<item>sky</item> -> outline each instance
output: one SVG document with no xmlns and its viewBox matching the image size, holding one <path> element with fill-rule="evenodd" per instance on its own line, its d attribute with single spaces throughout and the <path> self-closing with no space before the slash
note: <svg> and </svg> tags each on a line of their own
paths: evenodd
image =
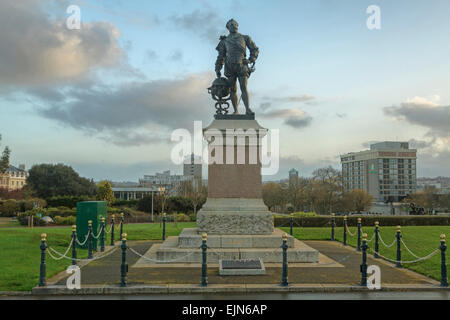
<svg viewBox="0 0 450 320">
<path fill-rule="evenodd" d="M 193 131 L 193 121 L 202 121 L 204 128 L 212 122 L 215 106 L 206 90 L 214 79 L 215 49 L 221 35 L 227 35 L 226 22 L 233 17 L 239 24 L 239 32 L 250 36 L 260 49 L 255 72 L 249 80 L 250 103 L 258 121 L 263 127 L 280 131 L 280 168 L 277 174 L 263 177 L 264 181 L 287 178 L 289 168 L 296 168 L 301 176 L 310 176 L 314 169 L 330 165 L 340 169 L 339 155 L 367 149 L 373 141 L 409 141 L 411 147 L 418 149 L 418 176 L 450 176 L 450 41 L 449 0 L 414 1 L 410 0 L 385 1 L 345 0 L 226 0 L 222 1 L 160 0 L 0 0 L 0 120 L 1 148 L 7 145 L 12 149 L 11 164 L 17 164 L 63 163 L 71 166 L 83 176 L 97 180 L 136 181 L 145 174 L 151 174 L 169 169 L 176 173 L 182 173 L 182 167 L 172 163 L 170 156 L 175 143 L 170 140 L 171 132 L 179 127 Z M 366 23 L 371 14 L 365 11 L 371 4 L 380 7 L 380 29 L 369 29 Z M 74 13 L 66 10 L 72 5 L 79 6 L 81 17 L 81 29 L 68 29 L 66 22 Z"/>
</svg>

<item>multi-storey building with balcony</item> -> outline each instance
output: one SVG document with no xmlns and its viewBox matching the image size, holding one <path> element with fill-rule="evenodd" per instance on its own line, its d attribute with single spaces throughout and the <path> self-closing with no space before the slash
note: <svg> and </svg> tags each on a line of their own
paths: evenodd
<svg viewBox="0 0 450 320">
<path fill-rule="evenodd" d="M 354 189 L 365 190 L 374 197 L 374 202 L 396 202 L 400 201 L 408 195 L 416 192 L 417 184 L 417 173 L 416 169 L 417 149 L 409 149 L 409 142 L 394 142 L 386 141 L 370 145 L 370 150 L 341 155 L 342 172 L 344 192 Z"/>
</svg>

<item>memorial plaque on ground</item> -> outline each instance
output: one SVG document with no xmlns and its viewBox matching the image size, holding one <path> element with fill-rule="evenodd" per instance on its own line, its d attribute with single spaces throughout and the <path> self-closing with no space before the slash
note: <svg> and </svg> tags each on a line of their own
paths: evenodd
<svg viewBox="0 0 450 320">
<path fill-rule="evenodd" d="M 223 260 L 222 263 L 222 268 L 225 269 L 261 269 L 261 261 L 259 260 L 249 260 L 245 259 L 247 260 Z"/>
<path fill-rule="evenodd" d="M 265 275 L 265 268 L 262 259 L 242 259 L 240 260 L 219 260 L 219 274 L 222 275 Z"/>
</svg>

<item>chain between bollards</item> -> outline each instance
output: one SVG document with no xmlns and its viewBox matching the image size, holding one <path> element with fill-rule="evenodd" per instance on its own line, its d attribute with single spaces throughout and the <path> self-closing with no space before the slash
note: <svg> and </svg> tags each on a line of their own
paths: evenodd
<svg viewBox="0 0 450 320">
<path fill-rule="evenodd" d="M 92 259 L 93 257 L 93 239 L 92 224 L 92 220 L 89 220 L 88 223 L 88 259 Z"/>
<path fill-rule="evenodd" d="M 336 224 L 335 219 L 335 215 L 336 214 L 332 213 L 331 222 L 331 240 L 334 241 L 335 239 L 335 226 Z"/>
<path fill-rule="evenodd" d="M 46 240 L 47 235 L 44 233 L 45 234 L 41 234 L 41 243 L 40 247 L 41 251 L 41 261 L 40 268 L 39 287 L 47 286 L 46 285 L 46 251 L 47 247 Z"/>
<path fill-rule="evenodd" d="M 445 252 L 447 248 L 446 243 L 446 236 L 445 234 L 441 234 L 440 238 L 441 244 L 439 249 L 441 250 L 441 286 L 446 287 L 448 287 L 447 268 L 446 263 L 446 256 Z"/>
<path fill-rule="evenodd" d="M 344 225 L 343 238 L 343 245 L 346 246 L 347 244 L 347 215 L 344 216 L 344 222 L 343 220 Z"/>
<path fill-rule="evenodd" d="M 114 222 L 115 216 L 113 213 L 111 216 L 111 238 L 110 245 L 113 246 L 115 245 L 114 236 L 114 230 L 115 226 L 114 228 L 115 220 Z"/>
<path fill-rule="evenodd" d="M 166 233 L 166 222 L 167 220 L 166 213 L 163 213 L 163 219 L 162 217 L 163 224 L 162 239 L 164 241 L 165 241 Z"/>
<path fill-rule="evenodd" d="M 374 258 L 379 258 L 378 251 L 379 253 L 379 223 L 377 220 L 375 223 L 375 247 Z"/>
<path fill-rule="evenodd" d="M 207 286 L 208 283 L 207 278 L 207 233 L 203 233 L 202 238 L 202 247 L 201 245 L 202 251 L 202 273 L 201 286 Z"/>
<path fill-rule="evenodd" d="M 396 238 L 397 240 L 397 252 L 396 267 L 400 268 L 402 267 L 401 260 L 401 237 L 402 239 L 401 230 L 401 226 L 397 226 Z"/>
<path fill-rule="evenodd" d="M 76 229 L 76 225 L 73 225 L 72 228 L 72 265 L 76 265 L 77 254 L 76 249 L 76 242 L 77 236 Z"/>
<path fill-rule="evenodd" d="M 283 252 L 282 271 L 282 277 L 281 286 L 288 286 L 288 272 L 287 255 L 287 251 L 288 247 L 287 242 L 287 235 L 288 234 L 284 233 L 283 238 L 282 248 Z"/>
<path fill-rule="evenodd" d="M 127 234 L 125 233 L 123 234 L 121 234 L 122 243 L 121 247 L 122 251 L 121 273 L 121 276 L 120 287 L 126 287 L 127 285 L 127 279 L 128 265 L 126 262 L 126 258 L 127 242 L 126 244 L 127 238 Z"/>
<path fill-rule="evenodd" d="M 293 219 L 294 215 L 292 212 L 290 215 L 290 234 L 292 237 L 293 233 Z"/>
<path fill-rule="evenodd" d="M 106 218 L 102 217 L 101 222 L 101 227 L 100 244 L 100 251 L 103 252 L 105 251 L 105 243 L 104 239 L 105 225 L 105 219 Z"/>
<path fill-rule="evenodd" d="M 368 247 L 367 242 L 367 235 L 365 232 L 363 235 L 362 244 L 361 249 L 362 247 L 362 263 L 360 267 L 361 277 L 361 286 L 367 286 L 367 251 Z"/>
<path fill-rule="evenodd" d="M 123 230 L 124 217 L 124 213 L 122 212 L 120 215 L 121 222 L 120 223 L 120 240 L 122 240 Z"/>
</svg>

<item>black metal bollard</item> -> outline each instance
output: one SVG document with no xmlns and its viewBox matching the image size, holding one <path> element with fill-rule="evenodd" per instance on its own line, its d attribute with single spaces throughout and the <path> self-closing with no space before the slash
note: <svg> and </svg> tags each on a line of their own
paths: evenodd
<svg viewBox="0 0 450 320">
<path fill-rule="evenodd" d="M 202 273 L 201 286 L 207 286 L 208 283 L 207 278 L 207 233 L 203 233 L 202 238 L 202 243 L 201 247 L 202 251 Z"/>
<path fill-rule="evenodd" d="M 102 218 L 101 221 L 101 227 L 100 244 L 100 251 L 103 252 L 105 251 L 105 243 L 104 239 L 105 231 L 105 218 Z"/>
<path fill-rule="evenodd" d="M 77 257 L 76 247 L 77 243 L 76 242 L 77 236 L 76 229 L 76 225 L 73 225 L 72 228 L 72 265 L 76 265 L 76 261 Z"/>
<path fill-rule="evenodd" d="M 343 244 L 344 246 L 347 245 L 347 217 L 345 214 L 343 224 L 344 224 L 343 239 Z"/>
<path fill-rule="evenodd" d="M 362 247 L 361 245 L 362 251 L 362 263 L 360 267 L 361 275 L 361 286 L 367 286 L 367 251 L 368 247 L 367 242 L 367 234 L 365 233 L 363 234 Z"/>
<path fill-rule="evenodd" d="M 441 253 L 441 286 L 446 287 L 448 287 L 447 268 L 446 263 L 446 257 L 445 252 L 447 248 L 446 243 L 446 236 L 445 234 L 441 234 L 440 239 L 441 243 L 440 247 Z"/>
<path fill-rule="evenodd" d="M 114 235 L 114 231 L 115 225 L 114 227 L 115 222 L 115 218 L 114 214 L 112 214 L 111 219 L 111 240 L 110 245 L 113 246 L 115 245 Z"/>
<path fill-rule="evenodd" d="M 335 239 L 335 215 L 336 214 L 332 213 L 331 222 L 331 240 L 334 241 Z"/>
<path fill-rule="evenodd" d="M 361 251 L 361 218 L 358 218 L 357 221 L 357 251 Z"/>
<path fill-rule="evenodd" d="M 166 213 L 163 213 L 163 219 L 162 217 L 163 224 L 162 239 L 164 242 L 166 235 L 166 222 L 167 220 Z"/>
<path fill-rule="evenodd" d="M 126 243 L 127 239 L 127 234 L 125 233 L 121 235 L 122 243 L 121 247 L 122 251 L 121 273 L 121 275 L 120 287 L 126 287 L 127 285 L 127 279 L 128 265 L 126 262 L 126 255 L 127 245 Z"/>
<path fill-rule="evenodd" d="M 283 236 L 283 240 L 282 247 L 283 252 L 282 271 L 282 277 L 281 286 L 288 286 L 288 272 L 287 255 L 287 251 L 288 247 L 287 242 L 287 235 L 286 232 Z"/>
<path fill-rule="evenodd" d="M 378 251 L 379 253 L 379 221 L 375 222 L 375 249 L 374 258 L 379 258 Z"/>
<path fill-rule="evenodd" d="M 401 260 L 401 237 L 402 239 L 401 230 L 401 226 L 397 226 L 397 231 L 396 235 L 397 243 L 397 258 L 396 267 L 400 268 L 402 267 Z"/>
<path fill-rule="evenodd" d="M 294 217 L 293 213 L 291 213 L 290 218 L 290 234 L 292 237 L 293 233 L 293 215 Z"/>
<path fill-rule="evenodd" d="M 90 219 L 88 222 L 88 259 L 92 259 L 93 257 L 93 241 L 92 222 Z"/>
<path fill-rule="evenodd" d="M 46 285 L 46 251 L 47 247 L 46 240 L 47 235 L 44 233 L 45 234 L 41 234 L 41 243 L 40 247 L 41 251 L 41 261 L 40 268 L 39 287 L 47 286 Z"/>
<path fill-rule="evenodd" d="M 121 213 L 120 218 L 121 219 L 120 226 L 120 233 L 121 237 L 120 240 L 122 240 L 123 230 L 124 217 L 124 213 Z"/>
</svg>

